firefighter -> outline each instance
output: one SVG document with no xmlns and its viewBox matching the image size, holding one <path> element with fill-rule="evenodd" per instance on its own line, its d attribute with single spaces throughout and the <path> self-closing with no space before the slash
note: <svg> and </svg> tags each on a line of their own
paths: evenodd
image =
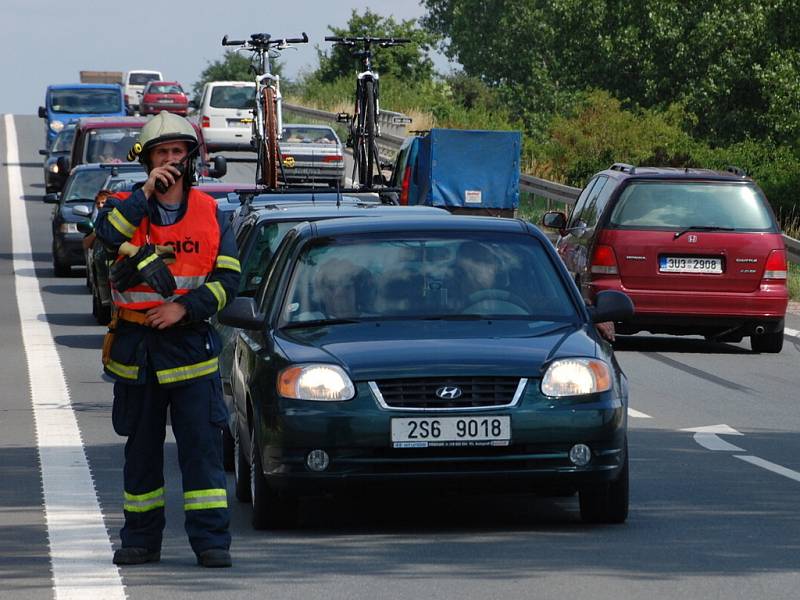
<svg viewBox="0 0 800 600">
<path fill-rule="evenodd" d="M 117 257 L 110 274 L 115 315 L 104 344 L 104 371 L 115 380 L 112 420 L 116 433 L 127 437 L 124 453 L 124 525 L 120 531 L 121 547 L 114 554 L 113 563 L 127 565 L 159 561 L 165 518 L 165 484 L 163 474 L 163 450 L 168 410 L 176 440 L 182 477 L 185 529 L 199 565 L 206 567 L 231 567 L 226 479 L 223 466 L 222 428 L 227 426 L 228 414 L 223 399 L 218 364 L 220 341 L 207 319 L 227 304 L 238 288 L 240 267 L 231 230 L 212 197 L 191 187 L 198 141 L 193 127 L 185 118 L 164 111 L 143 126 L 136 149 L 149 178 L 125 200 L 111 197 L 97 219 L 96 235 Z"/>
</svg>

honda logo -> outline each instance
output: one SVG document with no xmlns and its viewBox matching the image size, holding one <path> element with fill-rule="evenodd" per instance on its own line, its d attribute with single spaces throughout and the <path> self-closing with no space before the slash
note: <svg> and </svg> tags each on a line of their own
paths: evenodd
<svg viewBox="0 0 800 600">
<path fill-rule="evenodd" d="M 687 238 L 688 243 L 697 243 L 698 239 L 697 235 L 693 235 L 689 234 Z"/>
<path fill-rule="evenodd" d="M 435 395 L 442 399 L 448 399 L 453 400 L 458 398 L 462 396 L 462 392 L 460 388 L 453 386 L 443 386 L 436 390 Z"/>
</svg>

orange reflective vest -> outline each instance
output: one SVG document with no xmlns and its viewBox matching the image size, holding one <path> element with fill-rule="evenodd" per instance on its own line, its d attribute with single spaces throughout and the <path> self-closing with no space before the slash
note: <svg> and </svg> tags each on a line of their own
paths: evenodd
<svg viewBox="0 0 800 600">
<path fill-rule="evenodd" d="M 187 210 L 181 219 L 173 225 L 161 226 L 150 223 L 147 216 L 141 221 L 130 241 L 133 245 L 140 246 L 147 244 L 168 245 L 174 249 L 176 258 L 175 262 L 167 266 L 176 279 L 177 288 L 173 297 L 165 299 L 148 285 L 144 283 L 120 292 L 112 287 L 112 296 L 114 304 L 118 307 L 137 310 L 145 310 L 162 304 L 203 285 L 214 268 L 219 248 L 220 230 L 216 215 L 217 209 L 216 201 L 210 196 L 195 189 L 190 189 L 186 202 L 188 202 Z"/>
</svg>

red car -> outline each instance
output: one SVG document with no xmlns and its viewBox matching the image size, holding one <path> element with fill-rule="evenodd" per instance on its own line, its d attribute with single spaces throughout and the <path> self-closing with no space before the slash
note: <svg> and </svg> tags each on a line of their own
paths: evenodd
<svg viewBox="0 0 800 600">
<path fill-rule="evenodd" d="M 141 110 L 141 115 L 157 114 L 163 110 L 183 116 L 187 115 L 189 101 L 187 96 L 178 82 L 160 81 L 151 81 L 146 86 L 143 92 Z"/>
<path fill-rule="evenodd" d="M 721 172 L 699 169 L 654 168 L 617 164 L 593 177 L 581 193 L 568 219 L 563 212 L 546 212 L 542 224 L 559 229 L 558 252 L 586 298 L 591 301 L 599 291 L 611 289 L 625 292 L 634 302 L 635 316 L 616 325 L 618 333 L 645 331 L 683 335 L 700 334 L 711 340 L 737 342 L 749 335 L 753 352 L 780 352 L 783 344 L 784 320 L 788 302 L 786 249 L 777 221 L 761 189 L 737 169 Z"/>
</svg>

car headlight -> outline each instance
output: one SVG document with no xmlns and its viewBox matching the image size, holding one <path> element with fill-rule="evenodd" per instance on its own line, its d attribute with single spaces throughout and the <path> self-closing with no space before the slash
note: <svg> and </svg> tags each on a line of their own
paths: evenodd
<svg viewBox="0 0 800 600">
<path fill-rule="evenodd" d="M 65 124 L 61 121 L 57 120 L 53 120 L 50 122 L 50 126 L 51 130 L 57 133 L 61 131 L 63 129 L 64 125 Z"/>
<path fill-rule="evenodd" d="M 78 233 L 77 223 L 66 222 L 59 225 L 59 231 L 62 233 Z"/>
<path fill-rule="evenodd" d="M 607 364 L 601 360 L 585 358 L 569 358 L 557 360 L 550 364 L 542 380 L 541 387 L 542 393 L 551 397 L 573 396 L 589 394 L 607 391 L 612 388 L 612 380 L 610 370 Z"/>
<path fill-rule="evenodd" d="M 347 374 L 339 366 L 323 364 L 311 364 L 307 365 L 289 367 L 280 372 L 278 376 L 277 387 L 278 394 L 287 398 L 316 401 L 343 401 L 352 399 L 355 395 L 355 387 Z"/>
<path fill-rule="evenodd" d="M 49 165 L 48 170 L 52 173 L 57 173 L 59 172 L 59 168 L 57 163 L 53 163 Z"/>
</svg>

